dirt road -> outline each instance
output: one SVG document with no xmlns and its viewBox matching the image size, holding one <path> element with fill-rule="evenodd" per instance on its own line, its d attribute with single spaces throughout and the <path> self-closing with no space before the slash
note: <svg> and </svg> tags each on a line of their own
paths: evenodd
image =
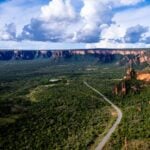
<svg viewBox="0 0 150 150">
<path fill-rule="evenodd" d="M 118 115 L 117 119 L 113 125 L 109 130 L 108 132 L 102 140 L 98 145 L 95 150 L 102 150 L 105 145 L 109 140 L 113 132 L 114 132 L 118 125 L 121 121 L 122 117 L 122 112 L 120 108 L 119 108 L 114 104 L 100 92 L 91 86 L 86 82 L 84 80 L 84 84 L 89 88 L 97 93 L 107 102 L 116 110 Z"/>
</svg>

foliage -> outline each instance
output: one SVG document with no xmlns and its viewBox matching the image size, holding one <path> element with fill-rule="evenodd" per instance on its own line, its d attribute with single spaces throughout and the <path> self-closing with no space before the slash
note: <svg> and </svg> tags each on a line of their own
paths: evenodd
<svg viewBox="0 0 150 150">
<path fill-rule="evenodd" d="M 95 93 L 86 87 L 83 83 L 84 80 L 103 93 L 121 108 L 123 112 L 123 118 L 121 123 L 108 144 L 106 145 L 105 149 L 118 149 L 125 148 L 127 142 L 128 149 L 136 149 L 136 145 L 140 146 L 144 149 L 148 148 L 150 135 L 149 131 L 150 117 L 149 111 L 150 87 L 148 86 L 143 89 L 139 94 L 135 95 L 131 93 L 126 97 L 122 98 L 118 97 L 112 97 L 112 87 L 123 77 L 125 70 L 123 66 L 117 66 L 115 63 L 106 65 L 99 62 L 99 60 L 95 61 L 96 58 L 80 56 L 78 57 L 73 57 L 66 60 L 62 59 L 56 60 L 48 60 L 18 61 L 0 62 L 0 131 L 0 149 L 40 149 L 44 150 L 51 149 L 86 149 L 92 146 L 99 136 L 107 132 L 108 126 L 111 126 L 115 119 L 111 114 L 111 107 Z M 63 79 L 63 82 L 59 82 L 52 85 L 49 81 L 54 78 Z M 31 101 L 33 97 L 36 101 Z"/>
</svg>

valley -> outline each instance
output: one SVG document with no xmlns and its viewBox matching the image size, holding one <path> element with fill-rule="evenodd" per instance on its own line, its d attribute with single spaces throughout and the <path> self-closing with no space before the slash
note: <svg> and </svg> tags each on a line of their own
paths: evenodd
<svg viewBox="0 0 150 150">
<path fill-rule="evenodd" d="M 118 60 L 110 63 L 103 63 L 91 56 L 85 56 L 79 55 L 66 59 L 62 58 L 58 59 L 39 59 L 24 61 L 26 60 L 20 60 L 0 61 L 0 67 L 1 71 L 0 76 L 0 144 L 0 149 L 32 149 L 40 149 L 44 150 L 51 149 L 69 149 L 95 149 L 100 142 L 115 122 L 117 118 L 116 111 L 97 93 L 88 88 L 83 82 L 84 80 L 91 86 L 99 91 L 107 97 L 117 106 L 122 110 L 123 116 L 121 121 L 104 148 L 108 150 L 124 149 L 128 148 L 130 150 L 137 149 L 145 150 L 149 149 L 150 131 L 149 127 L 150 121 L 150 115 L 149 111 L 150 107 L 149 101 L 150 97 L 150 87 L 147 83 L 138 94 L 129 93 L 126 97 L 112 95 L 113 86 L 121 81 L 119 80 L 115 80 L 124 78 L 126 70 L 124 65 L 118 65 Z M 143 68 L 143 65 L 135 66 L 137 70 L 141 71 L 145 67 L 145 63 Z"/>
</svg>

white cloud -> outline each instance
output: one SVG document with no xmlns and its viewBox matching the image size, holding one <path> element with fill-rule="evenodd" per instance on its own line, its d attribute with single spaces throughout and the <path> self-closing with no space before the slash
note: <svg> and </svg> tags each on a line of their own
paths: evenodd
<svg viewBox="0 0 150 150">
<path fill-rule="evenodd" d="M 133 6 L 145 0 L 77 0 L 77 2 L 74 2 L 70 0 L 51 0 L 48 4 L 41 7 L 41 4 L 32 5 L 38 1 L 31 0 L 23 1 L 18 0 L 14 0 L 0 5 L 0 18 L 2 22 L 14 22 L 17 27 L 17 36 L 22 29 L 22 33 L 19 37 L 20 40 L 42 41 L 45 42 L 61 42 L 92 43 L 97 43 L 90 46 L 107 46 L 117 45 L 116 41 L 119 39 L 124 38 L 127 29 L 138 24 L 142 25 L 144 27 L 150 25 L 150 20 L 148 19 L 150 11 L 150 6 L 145 7 L 141 8 L 128 9 L 128 6 Z M 3 39 L 1 35 L 1 40 L 13 40 L 13 36 L 9 35 L 4 29 L 0 31 L 3 35 Z M 120 10 L 122 9 L 117 9 L 118 12 L 116 12 L 116 8 L 121 8 L 124 7 L 125 11 Z M 118 46 L 122 46 L 126 43 L 119 44 L 118 42 Z M 146 32 L 145 35 L 150 36 L 150 33 Z M 29 7 L 30 2 L 33 4 Z M 148 41 L 150 39 L 145 37 Z M 75 3 L 79 3 L 78 5 Z M 2 28 L 1 24 L 0 28 Z"/>
<path fill-rule="evenodd" d="M 110 7 L 111 3 L 107 5 L 109 1 L 107 3 L 103 1 L 99 0 L 95 1 L 87 0 L 83 0 L 83 6 L 80 11 L 75 11 L 75 10 L 70 0 L 52 0 L 54 1 L 50 1 L 48 5 L 43 6 L 41 9 L 41 14 L 39 18 L 36 18 L 32 19 L 31 23 L 26 26 L 23 30 L 22 38 L 27 38 L 31 40 L 41 40 L 58 42 L 62 41 L 71 42 L 92 42 L 99 41 L 101 33 L 102 30 L 104 25 L 108 25 L 109 26 L 112 22 L 112 15 L 113 17 L 112 7 Z"/>
<path fill-rule="evenodd" d="M 0 31 L 0 40 L 7 40 L 5 41 L 10 40 L 15 40 L 16 38 L 16 28 L 15 24 L 11 23 L 12 24 L 6 24 Z"/>
<path fill-rule="evenodd" d="M 112 41 L 107 40 L 103 40 L 98 43 L 90 44 L 86 44 L 86 48 L 149 48 L 150 46 L 150 44 L 140 43 L 133 44 L 131 43 L 118 43 L 112 40 Z"/>
<path fill-rule="evenodd" d="M 144 0 L 120 0 L 120 3 L 124 5 L 134 5 L 140 2 L 144 2 Z"/>
<path fill-rule="evenodd" d="M 115 14 L 112 20 L 117 23 L 115 24 L 113 24 L 109 27 L 104 29 L 101 37 L 105 40 L 100 41 L 95 44 L 87 44 L 88 47 L 149 47 L 150 45 L 147 43 L 150 43 L 150 19 L 147 18 L 149 18 L 150 10 L 150 6 L 145 6 L 143 7 L 128 9 L 123 10 L 125 11 L 120 11 Z M 125 37 L 126 33 L 126 31 L 132 27 L 136 27 L 138 25 L 143 26 L 143 28 L 149 28 L 139 40 L 139 43 L 134 44 L 130 43 L 126 43 L 123 39 Z M 131 36 L 127 38 L 133 39 L 129 41 L 135 41 L 134 36 L 132 37 Z M 121 43 L 116 40 L 119 39 L 121 40 Z M 135 31 L 138 32 L 140 31 Z M 114 40 L 109 40 L 112 39 Z"/>
<path fill-rule="evenodd" d="M 109 27 L 107 27 L 103 30 L 101 38 L 104 39 L 115 39 L 113 40 L 118 39 L 124 37 L 126 30 L 120 26 L 116 25 L 117 24 L 113 24 Z"/>
<path fill-rule="evenodd" d="M 6 24 L 12 23 L 12 22 L 16 24 L 16 28 L 18 35 L 21 31 L 23 26 L 28 22 L 34 17 L 38 17 L 40 11 L 41 5 L 35 4 L 37 5 L 34 5 L 33 0 L 9 0 L 11 1 L 7 1 L 4 3 L 0 4 L 0 22 L 1 20 L 0 28 L 1 28 Z"/>
<path fill-rule="evenodd" d="M 82 25 L 78 30 L 77 28 L 76 35 L 76 41 L 88 42 L 92 42 L 99 41 L 101 33 L 102 30 L 104 25 L 108 25 L 109 26 L 112 22 L 112 18 L 113 14 L 112 9 L 107 3 L 105 0 L 105 2 L 100 0 L 93 1 L 89 0 L 83 0 L 84 5 L 81 10 L 80 13 L 80 22 Z"/>
<path fill-rule="evenodd" d="M 71 4 L 71 1 L 69 0 L 64 1 L 62 0 L 52 0 L 54 1 L 50 1 L 48 5 L 43 6 L 41 9 L 41 17 L 47 20 L 51 20 L 50 19 L 54 20 L 56 19 L 57 21 L 67 19 L 75 19 L 76 15 L 75 11 Z"/>
</svg>

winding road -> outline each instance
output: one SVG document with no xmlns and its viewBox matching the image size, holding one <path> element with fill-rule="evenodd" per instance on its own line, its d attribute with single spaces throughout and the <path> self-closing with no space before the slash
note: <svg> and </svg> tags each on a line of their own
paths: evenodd
<svg viewBox="0 0 150 150">
<path fill-rule="evenodd" d="M 103 99 L 107 102 L 117 111 L 118 117 L 114 124 L 113 125 L 109 130 L 108 132 L 102 140 L 98 145 L 95 150 L 102 150 L 105 145 L 108 141 L 115 130 L 120 122 L 121 122 L 122 116 L 122 112 L 120 108 L 119 108 L 114 104 L 100 92 L 91 86 L 85 81 L 84 80 L 84 84 L 89 88 L 100 95 Z"/>
</svg>

